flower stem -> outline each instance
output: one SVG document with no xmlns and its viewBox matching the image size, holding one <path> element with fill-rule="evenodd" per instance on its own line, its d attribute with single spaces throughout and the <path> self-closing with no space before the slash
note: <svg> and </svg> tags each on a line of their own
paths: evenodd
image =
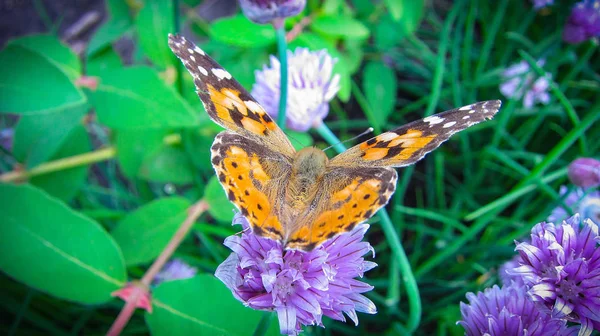
<svg viewBox="0 0 600 336">
<path fill-rule="evenodd" d="M 64 158 L 41 164 L 29 170 L 21 170 L 17 169 L 0 175 L 0 182 L 12 182 L 23 181 L 29 178 L 64 170 L 75 167 L 92 164 L 113 158 L 116 154 L 116 149 L 114 146 L 110 146 L 87 153 Z M 163 141 L 165 144 L 170 145 L 181 142 L 181 138 L 179 134 L 174 134 L 165 137 Z"/>
<path fill-rule="evenodd" d="M 134 286 L 134 288 L 125 305 L 122 309 L 117 318 L 113 323 L 107 334 L 108 336 L 119 335 L 127 324 L 134 312 L 139 299 L 144 295 L 148 293 L 151 282 L 164 265 L 169 259 L 186 236 L 198 217 L 208 209 L 208 205 L 204 200 L 200 200 L 193 205 L 188 210 L 188 215 L 161 253 L 146 272 L 139 283 Z"/>
<path fill-rule="evenodd" d="M 417 328 L 420 322 L 422 310 L 419 289 L 410 264 L 402 245 L 399 237 L 394 227 L 386 210 L 383 208 L 378 211 L 378 215 L 381 221 L 382 228 L 398 265 L 401 274 L 401 278 L 407 292 L 410 310 L 407 323 L 403 328 L 412 332 Z M 344 151 L 345 147 L 324 123 L 321 123 L 316 129 L 321 136 L 340 153 Z"/>
<path fill-rule="evenodd" d="M 276 30 L 276 34 L 280 66 L 280 94 L 278 114 L 278 118 L 277 122 L 280 128 L 285 131 L 286 115 L 288 80 L 287 48 L 286 35 L 283 19 L 278 19 L 272 23 Z"/>
</svg>

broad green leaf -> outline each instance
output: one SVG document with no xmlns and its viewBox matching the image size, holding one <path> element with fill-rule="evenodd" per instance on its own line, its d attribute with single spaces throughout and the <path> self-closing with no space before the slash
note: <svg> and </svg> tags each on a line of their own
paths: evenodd
<svg viewBox="0 0 600 336">
<path fill-rule="evenodd" d="M 221 222 L 232 222 L 236 209 L 232 203 L 229 200 L 217 177 L 213 176 L 206 185 L 204 193 L 204 198 L 209 206 L 208 211 L 212 217 Z"/>
<path fill-rule="evenodd" d="M 15 130 L 13 150 L 13 154 L 18 161 L 28 168 L 33 167 L 41 163 L 46 161 L 53 156 L 75 126 L 81 125 L 83 117 L 90 107 L 86 104 L 66 106 L 50 111 L 46 114 L 32 115 L 25 115 L 20 118 Z"/>
<path fill-rule="evenodd" d="M 168 46 L 168 34 L 172 32 L 174 26 L 173 19 L 173 2 L 161 0 L 147 0 L 138 14 L 136 18 L 136 24 L 140 47 L 152 62 L 162 68 L 164 68 L 174 63 L 175 57 Z"/>
<path fill-rule="evenodd" d="M 121 248 L 127 266 L 135 265 L 150 262 L 159 255 L 173 235 L 187 216 L 187 209 L 192 205 L 189 201 L 180 197 L 166 198 L 158 199 L 141 207 L 129 214 L 119 222 L 111 233 L 115 240 Z"/>
<path fill-rule="evenodd" d="M 205 120 L 209 119 L 205 115 L 201 115 L 193 110 L 185 100 L 171 87 L 164 83 L 153 69 L 146 67 L 130 67 L 132 68 L 115 69 L 102 74 L 97 90 L 90 92 L 90 97 L 96 110 L 100 122 L 112 128 L 121 129 L 146 128 L 185 127 L 199 126 L 201 116 Z"/>
<path fill-rule="evenodd" d="M 42 57 L 46 59 L 60 69 L 72 80 L 74 80 L 80 77 L 82 72 L 82 65 L 77 55 L 66 45 L 61 42 L 56 36 L 47 34 L 43 34 L 39 35 L 32 35 L 23 37 L 10 41 L 8 45 L 15 45 L 20 46 L 30 51 L 38 54 Z"/>
<path fill-rule="evenodd" d="M 346 102 L 350 99 L 351 85 L 351 74 L 345 59 L 335 47 L 335 46 L 318 35 L 311 33 L 302 33 L 293 41 L 289 45 L 289 49 L 293 50 L 297 47 L 305 47 L 315 51 L 326 49 L 331 56 L 338 60 L 334 67 L 333 72 L 340 75 L 340 89 L 337 95 L 342 101 Z"/>
<path fill-rule="evenodd" d="M 104 73 L 116 69 L 123 68 L 123 64 L 120 56 L 116 53 L 112 47 L 108 48 L 105 48 L 101 51 L 89 56 L 86 65 L 86 75 L 91 76 L 100 76 Z"/>
<path fill-rule="evenodd" d="M 252 335 L 264 313 L 244 307 L 242 303 L 236 300 L 224 284 L 212 275 L 204 274 L 189 279 L 165 282 L 153 290 L 153 312 L 144 314 L 152 335 Z M 276 316 L 274 317 L 266 335 L 280 335 Z"/>
<path fill-rule="evenodd" d="M 242 15 L 216 20 L 211 26 L 210 33 L 211 37 L 221 42 L 232 45 L 243 47 L 251 47 L 255 48 L 267 46 L 274 44 L 276 39 L 275 31 L 272 25 L 260 25 L 252 22 Z"/>
<path fill-rule="evenodd" d="M 30 179 L 30 183 L 42 189 L 51 195 L 67 202 L 73 198 L 84 184 L 87 176 L 88 165 L 75 167 L 37 176 Z M 63 142 L 57 152 L 50 159 L 55 160 L 89 152 L 91 148 L 89 137 L 84 126 L 80 124 L 74 127 Z"/>
<path fill-rule="evenodd" d="M 374 41 L 379 50 L 386 51 L 394 46 L 401 41 L 405 34 L 400 35 L 398 23 L 393 21 L 390 15 L 384 15 L 377 23 L 374 30 Z"/>
<path fill-rule="evenodd" d="M 38 189 L 29 185 L 0 184 L 0 212 L 2 216 L 0 223 L 0 269 L 13 278 L 29 286 L 59 298 L 86 304 L 99 304 L 112 300 L 111 293 L 124 285 L 126 278 L 125 266 L 121 252 L 113 239 L 98 223 L 74 211 L 61 202 Z"/>
<path fill-rule="evenodd" d="M 154 152 L 144 159 L 140 167 L 138 176 L 148 180 L 156 182 L 182 184 L 193 182 L 196 175 L 197 174 L 190 159 L 184 151 L 180 148 L 169 146 L 164 146 Z"/>
<path fill-rule="evenodd" d="M 124 174 L 129 178 L 138 177 L 142 163 L 151 155 L 163 146 L 163 140 L 168 132 L 166 129 L 151 129 L 129 130 L 124 130 L 117 131 L 115 143 L 117 151 L 117 159 Z"/>
<path fill-rule="evenodd" d="M 334 15 L 336 16 L 322 16 L 315 19 L 310 25 L 313 30 L 327 36 L 354 39 L 363 39 L 368 37 L 370 33 L 368 28 L 364 24 L 357 20 L 347 16 Z"/>
<path fill-rule="evenodd" d="M 129 12 L 129 8 L 126 1 L 120 0 L 107 0 L 106 3 L 109 19 L 94 33 L 88 45 L 87 54 L 89 56 L 93 55 L 108 46 L 119 38 L 131 28 L 132 22 Z"/>
<path fill-rule="evenodd" d="M 125 34 L 132 26 L 131 22 L 123 20 L 114 20 L 110 19 L 105 23 L 95 32 L 90 41 L 88 45 L 87 51 L 87 55 L 91 56 L 111 45 L 115 41 Z"/>
<path fill-rule="evenodd" d="M 49 110 L 71 105 L 80 105 L 86 101 L 85 96 L 69 79 L 61 69 L 57 67 L 55 63 L 37 53 L 17 45 L 9 45 L 0 52 L 0 100 L 0 113 L 13 113 L 26 114 L 45 113 Z"/>
<path fill-rule="evenodd" d="M 187 153 L 195 167 L 202 171 L 206 171 L 213 172 L 210 149 L 217 133 L 212 130 L 213 129 L 205 128 L 197 129 L 186 129 L 183 133 L 183 140 L 182 142 Z"/>
<path fill-rule="evenodd" d="M 373 61 L 368 63 L 365 67 L 363 75 L 363 89 L 366 98 L 374 113 L 376 119 L 380 127 L 384 125 L 388 117 L 394 109 L 396 101 L 397 80 L 394 71 L 388 67 L 383 62 L 377 61 Z"/>
</svg>

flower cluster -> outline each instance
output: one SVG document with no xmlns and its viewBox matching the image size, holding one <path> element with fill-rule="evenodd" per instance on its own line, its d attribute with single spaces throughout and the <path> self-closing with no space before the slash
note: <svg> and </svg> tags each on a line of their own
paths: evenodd
<svg viewBox="0 0 600 336">
<path fill-rule="evenodd" d="M 600 36 L 600 0 L 584 0 L 576 4 L 573 8 L 563 31 L 563 38 L 566 42 L 574 44 L 580 43 L 591 38 Z"/>
<path fill-rule="evenodd" d="M 228 237 L 224 244 L 234 252 L 217 268 L 215 274 L 232 292 L 237 299 L 253 309 L 275 311 L 278 315 L 281 334 L 295 335 L 301 331 L 301 325 L 315 325 L 322 326 L 322 316 L 324 315 L 336 320 L 345 321 L 344 313 L 356 324 L 358 323 L 357 311 L 372 314 L 377 312 L 374 303 L 362 294 L 373 289 L 373 287 L 356 279 L 377 265 L 362 258 L 364 254 L 374 251 L 370 244 L 362 240 L 369 226 L 365 224 L 358 225 L 352 231 L 338 235 L 309 252 L 293 250 L 284 250 L 279 242 L 257 236 L 250 231 L 248 221 L 239 213 L 233 221 L 242 223 L 244 231 L 241 235 Z"/>
<path fill-rule="evenodd" d="M 578 158 L 571 163 L 568 168 L 568 174 L 569 178 L 574 185 L 584 188 L 591 188 L 600 186 L 600 161 L 593 158 Z"/>
<path fill-rule="evenodd" d="M 598 225 L 588 219 L 581 221 L 578 214 L 559 224 L 541 222 L 532 229 L 531 242 L 518 243 L 516 248 L 520 256 L 519 262 L 520 266 L 508 272 L 522 277 L 524 284 L 530 288 L 528 292 L 532 300 L 554 317 L 580 323 L 583 330 L 592 330 L 595 326 L 600 329 L 600 249 L 598 245 L 600 241 Z"/>
<path fill-rule="evenodd" d="M 306 0 L 239 0 L 240 5 L 245 16 L 249 19 L 257 23 L 261 23 L 261 24 L 270 22 L 276 19 L 281 19 L 299 14 L 304 8 L 306 4 Z"/>
<path fill-rule="evenodd" d="M 460 304 L 463 320 L 459 322 L 465 328 L 467 335 L 478 335 L 486 333 L 493 335 L 511 334 L 516 335 L 590 335 L 594 329 L 600 330 L 600 238 L 598 225 L 589 219 L 583 220 L 577 214 L 558 224 L 542 222 L 532 227 L 530 240 L 517 243 L 518 256 L 500 267 L 500 276 L 504 285 L 501 289 L 496 286 L 476 295 L 470 293 L 466 295 L 470 305 Z M 566 322 L 574 322 L 581 325 L 577 327 L 566 328 Z"/>
<path fill-rule="evenodd" d="M 324 50 L 312 52 L 305 48 L 297 48 L 294 52 L 288 51 L 288 91 L 286 125 L 290 129 L 298 131 L 306 131 L 313 126 L 317 125 L 327 116 L 329 109 L 329 101 L 334 98 L 340 88 L 339 84 L 340 78 L 339 74 L 333 75 L 333 67 L 336 61 Z M 271 67 L 264 66 L 263 71 L 256 71 L 256 80 L 251 93 L 272 117 L 276 119 L 278 114 L 280 90 L 280 61 L 274 56 L 270 56 Z"/>
<path fill-rule="evenodd" d="M 566 208 L 561 205 L 554 209 L 548 219 L 549 222 L 559 222 L 566 219 L 572 213 L 579 213 L 584 218 L 589 218 L 596 223 L 600 223 L 600 191 L 593 191 L 587 192 L 580 188 L 576 188 L 570 191 L 566 186 L 561 186 L 559 193 L 563 198 L 563 202 Z"/>
<path fill-rule="evenodd" d="M 550 97 L 548 91 L 550 84 L 551 74 L 547 73 L 543 76 L 537 77 L 530 68 L 529 63 L 522 61 L 509 67 L 502 74 L 504 81 L 500 87 L 500 91 L 505 97 L 514 99 L 523 100 L 523 106 L 529 109 L 537 102 L 544 104 L 548 104 Z M 538 66 L 543 66 L 544 61 L 538 61 Z"/>
<path fill-rule="evenodd" d="M 154 285 L 157 285 L 163 282 L 168 281 L 180 279 L 185 279 L 190 278 L 196 275 L 197 271 L 195 267 L 190 266 L 183 261 L 179 259 L 173 259 L 164 265 L 160 272 L 156 275 L 153 281 Z"/>
<path fill-rule="evenodd" d="M 476 294 L 467 293 L 468 304 L 461 302 L 460 307 L 463 320 L 458 322 L 465 330 L 465 334 L 469 336 L 486 335 L 521 335 L 525 336 L 548 335 L 567 335 L 566 322 L 551 317 L 538 311 L 534 303 L 528 299 L 524 287 L 513 283 L 502 287 L 494 286 Z M 577 329 L 567 331 L 576 333 Z"/>
</svg>

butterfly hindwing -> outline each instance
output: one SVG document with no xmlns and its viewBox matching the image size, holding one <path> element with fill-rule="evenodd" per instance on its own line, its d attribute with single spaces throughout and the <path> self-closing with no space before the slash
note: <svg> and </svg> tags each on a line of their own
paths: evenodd
<svg viewBox="0 0 600 336">
<path fill-rule="evenodd" d="M 282 183 L 290 171 L 289 157 L 279 153 L 268 150 L 265 146 L 232 132 L 225 131 L 218 134 L 211 148 L 211 160 L 219 180 L 231 202 L 233 202 L 248 221 L 255 234 L 277 240 L 282 240 L 284 235 L 284 227 L 280 216 L 281 204 Z"/>
<path fill-rule="evenodd" d="M 396 170 L 388 168 L 354 167 L 350 168 L 342 167 L 336 167 L 331 169 L 324 175 L 320 192 L 315 199 L 320 206 L 302 216 L 298 217 L 292 233 L 287 239 L 286 248 L 310 250 L 324 241 L 338 234 L 352 230 L 356 225 L 367 220 L 382 207 L 386 205 L 395 190 L 397 177 Z"/>
<path fill-rule="evenodd" d="M 333 166 L 354 166 L 403 167 L 418 161 L 428 153 L 437 148 L 454 134 L 482 121 L 492 118 L 499 109 L 501 103 L 498 99 L 494 101 L 484 101 L 444 112 L 409 123 L 391 131 L 383 133 L 371 139 L 353 147 L 332 159 L 330 163 Z"/>
</svg>

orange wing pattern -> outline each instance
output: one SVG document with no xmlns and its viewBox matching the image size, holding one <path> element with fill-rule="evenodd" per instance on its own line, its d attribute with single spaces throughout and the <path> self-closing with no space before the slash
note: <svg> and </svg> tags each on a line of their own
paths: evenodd
<svg viewBox="0 0 600 336">
<path fill-rule="evenodd" d="M 283 190 L 280 182 L 289 174 L 290 168 L 289 158 L 282 154 L 270 151 L 265 147 L 244 137 L 234 133 L 225 131 L 218 134 L 211 148 L 212 163 L 218 177 L 228 196 L 249 222 L 255 234 L 277 240 L 282 241 L 286 229 L 281 221 L 281 205 L 280 200 L 284 198 L 280 194 Z"/>
<path fill-rule="evenodd" d="M 350 231 L 358 224 L 370 218 L 377 210 L 386 205 L 395 190 L 397 177 L 396 171 L 391 168 L 374 168 L 361 167 L 357 168 L 335 168 L 329 171 L 324 177 L 322 191 L 315 199 L 316 203 L 324 205 L 298 218 L 290 235 L 286 241 L 286 247 L 293 249 L 311 250 L 326 240 L 340 233 Z"/>
<path fill-rule="evenodd" d="M 172 50 L 179 58 L 193 77 L 197 92 L 206 110 L 213 121 L 228 129 L 262 143 L 272 149 L 292 156 L 295 150 L 283 132 L 266 112 L 234 78 L 216 62 L 195 45 L 180 35 L 169 35 L 169 45 Z"/>
<path fill-rule="evenodd" d="M 381 134 L 348 150 L 333 158 L 330 163 L 333 166 L 366 166 L 389 167 L 400 167 L 410 165 L 422 159 L 425 155 L 438 147 L 454 134 L 482 121 L 492 118 L 499 109 L 501 104 L 500 100 L 480 102 L 434 115 L 402 126 L 392 131 Z"/>
</svg>

